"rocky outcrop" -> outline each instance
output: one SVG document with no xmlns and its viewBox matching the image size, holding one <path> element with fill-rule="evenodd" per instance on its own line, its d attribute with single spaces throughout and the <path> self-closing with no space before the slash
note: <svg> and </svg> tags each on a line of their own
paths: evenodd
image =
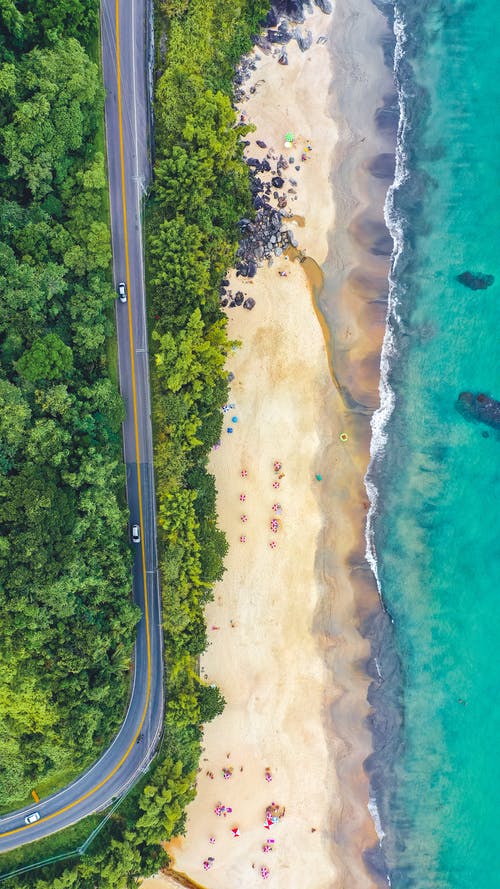
<svg viewBox="0 0 500 889">
<path fill-rule="evenodd" d="M 494 283 L 494 276 L 490 274 L 478 273 L 472 273 L 467 271 L 457 276 L 458 282 L 473 290 L 481 290 L 486 289 Z"/>
<path fill-rule="evenodd" d="M 456 406 L 459 412 L 468 419 L 484 423 L 496 429 L 500 429 L 500 402 L 483 393 L 462 392 L 459 396 Z"/>
</svg>

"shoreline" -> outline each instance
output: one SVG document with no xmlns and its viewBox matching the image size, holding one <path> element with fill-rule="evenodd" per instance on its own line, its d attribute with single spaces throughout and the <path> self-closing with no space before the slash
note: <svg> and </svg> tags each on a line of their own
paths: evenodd
<svg viewBox="0 0 500 889">
<path fill-rule="evenodd" d="M 288 46 L 289 67 L 281 69 L 271 55 L 260 60 L 252 80 L 256 92 L 241 103 L 258 130 L 249 136 L 252 154 L 257 153 L 254 142 L 259 137 L 272 146 L 279 154 L 289 114 L 297 121 L 304 115 L 297 143 L 312 140 L 312 157 L 300 165 L 298 189 L 287 210 L 294 214 L 299 249 L 326 277 L 321 292 L 315 293 L 305 266 L 281 256 L 250 281 L 229 275 L 230 285 L 257 299 L 250 314 L 240 308 L 228 310 L 228 334 L 244 344 L 227 362 L 235 377 L 230 396 L 239 419 L 229 439 L 224 425 L 221 448 L 212 455 L 211 469 L 216 475 L 220 521 L 231 543 L 226 574 L 206 612 L 212 644 L 201 658 L 202 674 L 219 685 L 228 703 L 222 716 L 206 728 L 197 797 L 188 810 L 187 839 L 176 839 L 166 847 L 174 862 L 171 875 L 144 881 L 145 889 L 171 885 L 177 868 L 197 885 L 222 889 L 255 885 L 261 865 L 256 837 L 264 833 L 253 803 L 258 796 L 265 811 L 264 759 L 272 762 L 273 794 L 293 813 L 284 820 L 269 866 L 271 883 L 291 889 L 349 885 L 355 879 L 357 889 L 373 889 L 379 878 L 366 869 L 365 854 L 377 845 L 364 763 L 372 753 L 368 703 L 370 646 L 361 629 L 378 606 L 378 594 L 363 554 L 367 495 L 363 482 L 369 458 L 369 419 L 373 406 L 358 399 L 379 378 L 365 372 L 376 351 L 373 323 L 365 334 L 358 290 L 354 311 L 345 292 L 335 308 L 360 334 L 355 349 L 349 337 L 339 348 L 339 323 L 333 324 L 327 301 L 333 268 L 338 277 L 336 237 L 346 217 L 341 199 L 333 206 L 332 177 L 346 190 L 350 177 L 340 175 L 339 134 L 328 106 L 335 83 L 326 82 L 325 47 L 314 45 L 304 54 Z M 259 549 L 248 564 L 248 543 L 255 530 L 250 512 L 244 529 L 236 525 L 235 498 L 241 483 L 231 472 L 252 461 L 250 499 L 266 497 L 262 477 L 270 485 L 272 453 L 281 458 L 303 510 L 297 510 L 283 491 L 286 528 L 277 552 Z M 219 827 L 212 805 L 237 785 L 238 806 L 233 806 L 243 833 L 236 845 L 229 836 L 216 836 L 214 870 L 202 871 L 209 833 Z M 282 596 L 302 577 L 301 615 L 292 617 L 277 596 L 270 611 L 286 642 L 269 622 L 266 570 Z M 359 230 L 350 228 L 340 267 L 361 265 Z M 316 11 L 303 26 L 332 40 L 339 2 L 331 19 Z M 261 428 L 274 427 L 277 415 L 289 432 L 286 445 L 262 440 L 265 434 L 249 427 L 254 416 Z M 308 795 L 315 798 L 315 822 L 306 832 L 297 814 Z M 257 613 L 272 643 L 272 657 L 261 657 L 262 633 L 254 631 Z M 227 785 L 218 774 L 228 754 L 234 773 Z M 294 454 L 296 441 L 308 466 L 307 480 Z M 282 549 L 291 571 L 270 561 Z M 265 660 L 271 679 L 253 666 L 255 657 Z M 309 713 L 311 725 L 296 727 L 302 709 Z M 349 432 L 348 448 L 339 443 L 340 431 Z M 308 654 L 301 671 L 295 668 L 303 649 Z M 243 529 L 248 540 L 244 553 L 238 539 Z M 313 691 L 303 683 L 304 672 L 313 678 Z M 260 719 L 256 699 L 269 707 Z M 352 353 L 352 367 L 337 358 Z M 302 861 L 288 864 L 298 847 Z M 280 368 L 279 380 L 270 365 L 273 359 Z M 280 740 L 269 736 L 278 722 Z M 238 665 L 236 681 L 227 673 Z M 290 411 L 289 400 L 297 402 L 297 412 Z M 270 741 L 262 759 L 263 738 Z M 235 747 L 244 748 L 233 763 Z M 277 332 L 285 340 L 276 348 Z M 298 65 L 302 75 L 289 76 Z M 308 361 L 296 362 L 302 351 Z M 255 647 L 247 651 L 249 635 Z M 247 734 L 256 735 L 253 748 Z M 333 797 L 325 801 L 325 786 Z M 305 514 L 308 527 L 300 529 Z M 291 723 L 287 711 L 297 714 Z M 263 55 L 257 46 L 252 55 Z"/>
</svg>

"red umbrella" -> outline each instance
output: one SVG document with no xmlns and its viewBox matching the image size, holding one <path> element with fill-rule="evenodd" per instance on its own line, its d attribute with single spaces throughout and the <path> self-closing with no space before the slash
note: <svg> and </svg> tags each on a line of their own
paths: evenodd
<svg viewBox="0 0 500 889">
<path fill-rule="evenodd" d="M 230 830 L 232 830 L 233 837 L 239 837 L 240 835 L 239 829 L 238 827 L 234 827 Z"/>
</svg>

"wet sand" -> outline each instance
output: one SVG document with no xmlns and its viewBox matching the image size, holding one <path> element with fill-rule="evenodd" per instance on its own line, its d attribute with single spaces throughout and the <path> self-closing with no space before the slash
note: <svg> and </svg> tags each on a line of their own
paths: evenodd
<svg viewBox="0 0 500 889">
<path fill-rule="evenodd" d="M 363 764 L 371 749 L 367 704 L 369 644 L 360 630 L 379 602 L 364 557 L 364 532 L 367 498 L 363 480 L 369 458 L 369 412 L 377 404 L 378 360 L 385 310 L 383 298 L 385 254 L 372 251 L 375 240 L 384 243 L 380 220 L 370 209 L 370 187 L 378 204 L 384 179 L 371 173 L 369 152 L 350 162 L 349 145 L 354 129 L 337 126 L 343 98 L 331 93 L 346 77 L 334 64 L 344 58 L 335 46 L 335 30 L 344 12 L 349 22 L 348 2 L 330 18 L 317 11 L 305 22 L 315 35 L 312 48 L 302 55 L 294 43 L 288 46 L 289 65 L 282 68 L 272 56 L 262 55 L 252 79 L 257 91 L 240 105 L 256 128 L 247 154 L 260 158 L 271 148 L 297 159 L 283 175 L 297 179 L 297 194 L 286 209 L 298 217 L 292 224 L 305 264 L 282 255 L 250 281 L 230 275 L 232 285 L 257 301 L 254 310 L 228 309 L 228 334 L 242 343 L 227 363 L 234 376 L 219 449 L 214 451 L 209 465 L 216 478 L 220 523 L 230 543 L 226 573 L 206 614 L 211 645 L 201 659 L 202 677 L 219 685 L 228 703 L 222 716 L 206 727 L 197 796 L 188 809 L 187 834 L 167 845 L 174 874 L 144 881 L 146 889 L 176 885 L 175 870 L 204 887 L 231 889 L 261 884 L 260 867 L 269 867 L 269 884 L 284 889 L 326 889 L 351 886 L 368 889 L 377 883 L 364 864 L 363 853 L 378 842 L 368 809 L 369 787 Z M 267 829 L 265 809 L 273 800 L 286 808 L 284 819 Z M 312 291 L 319 286 L 318 265 L 326 280 L 317 305 Z M 372 121 L 375 97 L 369 90 L 363 101 Z M 283 134 L 292 129 L 295 139 L 292 149 L 283 148 Z M 367 28 L 384 24 L 368 14 Z M 214 814 L 218 802 L 233 811 Z M 318 35 L 327 35 L 327 44 L 315 45 Z M 209 856 L 215 858 L 209 871 L 202 866 Z M 266 142 L 266 150 L 256 147 L 257 138 Z M 262 848 L 272 837 L 271 852 Z M 382 160 L 375 172 L 386 170 Z"/>
</svg>

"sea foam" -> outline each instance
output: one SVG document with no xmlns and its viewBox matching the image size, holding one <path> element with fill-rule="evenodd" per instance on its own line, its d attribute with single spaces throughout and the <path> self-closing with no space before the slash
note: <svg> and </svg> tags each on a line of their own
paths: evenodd
<svg viewBox="0 0 500 889">
<path fill-rule="evenodd" d="M 395 394 L 390 384 L 390 375 L 393 359 L 397 354 L 395 332 L 400 323 L 398 308 L 400 297 L 400 282 L 396 283 L 397 267 L 405 245 L 403 220 L 395 207 L 395 194 L 408 179 L 407 159 L 405 144 L 407 125 L 407 117 L 405 111 L 405 94 L 398 74 L 400 63 L 404 56 L 405 30 L 403 19 L 396 7 L 394 25 L 395 44 L 394 63 L 394 71 L 398 92 L 399 118 L 396 149 L 395 178 L 388 190 L 384 206 L 384 218 L 393 241 L 389 278 L 388 302 L 385 333 L 381 350 L 379 392 L 380 405 L 371 418 L 370 462 L 364 480 L 370 504 L 365 528 L 366 550 L 365 555 L 375 577 L 383 606 L 382 592 L 379 577 L 374 536 L 374 519 L 376 515 L 379 493 L 375 480 L 377 470 L 384 455 L 387 441 L 386 427 L 395 407 Z"/>
</svg>

